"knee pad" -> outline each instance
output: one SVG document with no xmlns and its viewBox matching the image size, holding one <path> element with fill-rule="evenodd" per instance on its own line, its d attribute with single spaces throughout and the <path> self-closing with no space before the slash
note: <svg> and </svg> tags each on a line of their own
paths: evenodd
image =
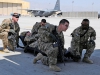
<svg viewBox="0 0 100 75">
<path fill-rule="evenodd" d="M 49 59 L 49 65 L 56 65 L 57 61 L 57 58 L 52 57 L 48 57 Z"/>
<path fill-rule="evenodd" d="M 43 64 L 48 66 L 49 65 L 49 61 L 48 57 L 44 56 L 41 58 L 41 61 Z"/>
</svg>

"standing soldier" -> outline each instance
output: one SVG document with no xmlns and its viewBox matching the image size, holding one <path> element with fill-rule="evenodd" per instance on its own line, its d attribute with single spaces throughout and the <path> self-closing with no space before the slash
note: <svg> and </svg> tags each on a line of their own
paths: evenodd
<svg viewBox="0 0 100 75">
<path fill-rule="evenodd" d="M 53 36 L 54 38 L 53 33 L 57 33 L 54 35 L 58 35 L 57 36 L 61 42 L 60 42 L 63 53 L 65 52 L 64 49 L 64 36 L 62 32 L 62 31 L 66 31 L 67 30 L 69 25 L 69 21 L 65 19 L 62 19 L 59 24 L 59 26 L 50 25 L 48 26 L 41 26 L 41 27 L 38 32 L 39 32 L 40 36 L 38 40 L 38 44 L 39 50 L 40 50 L 48 56 L 46 57 L 47 56 L 42 56 L 41 52 L 39 53 L 38 54 L 34 59 L 33 63 L 35 63 L 39 60 L 41 59 L 42 63 L 46 65 L 49 65 L 49 68 L 54 71 L 60 71 L 61 69 L 60 68 L 56 66 L 57 62 L 57 57 L 59 53 L 60 53 L 58 48 L 59 48 L 57 44 L 53 43 L 55 42 L 53 41 L 57 39 L 53 38 Z"/>
<path fill-rule="evenodd" d="M 5 52 L 9 52 L 9 49 L 8 51 L 7 46 L 13 51 L 14 50 L 14 46 L 15 44 L 13 44 L 14 43 L 15 43 L 15 40 L 13 40 L 13 43 L 12 43 L 11 39 L 12 41 L 12 37 L 10 35 L 12 34 L 17 36 L 13 37 L 16 39 L 16 42 L 17 45 L 19 41 L 19 34 L 20 28 L 18 22 L 17 24 L 20 14 L 16 13 L 12 13 L 14 14 L 10 14 L 12 15 L 12 20 L 11 18 L 7 19 L 5 19 L 3 20 L 1 25 L 0 28 L 0 39 L 4 40 L 3 41 L 3 45 L 4 49 Z"/>
<path fill-rule="evenodd" d="M 85 52 L 84 57 L 82 61 L 88 63 L 92 64 L 93 62 L 93 61 L 89 59 L 94 50 L 95 46 L 95 41 L 94 41 L 96 38 L 96 34 L 95 30 L 91 27 L 89 25 L 89 20 L 87 19 L 83 19 L 83 20 L 80 27 L 76 28 L 72 33 L 71 36 L 72 34 L 71 48 L 69 48 L 69 50 L 73 55 L 73 60 L 78 62 L 81 58 L 82 54 L 82 50 L 85 49 L 86 49 L 86 54 Z"/>
</svg>

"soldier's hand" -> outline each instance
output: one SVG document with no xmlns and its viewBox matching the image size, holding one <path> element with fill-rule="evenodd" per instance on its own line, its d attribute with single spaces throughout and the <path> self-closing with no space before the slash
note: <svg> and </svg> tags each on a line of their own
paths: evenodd
<svg viewBox="0 0 100 75">
<path fill-rule="evenodd" d="M 2 32 L 9 32 L 9 29 L 3 29 Z"/>
<path fill-rule="evenodd" d="M 15 34 L 15 31 L 12 29 L 10 29 L 9 32 L 13 34 Z"/>
</svg>

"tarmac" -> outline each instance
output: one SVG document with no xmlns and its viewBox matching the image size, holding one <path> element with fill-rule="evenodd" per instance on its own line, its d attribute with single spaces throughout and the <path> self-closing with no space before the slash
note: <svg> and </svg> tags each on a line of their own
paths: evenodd
<svg viewBox="0 0 100 75">
<path fill-rule="evenodd" d="M 95 29 L 97 34 L 96 39 L 96 46 L 94 52 L 91 57 L 90 59 L 94 61 L 94 64 L 90 64 L 82 62 L 83 61 L 78 62 L 74 62 L 71 60 L 69 60 L 65 61 L 65 65 L 62 63 L 58 63 L 57 66 L 59 66 L 61 68 L 61 72 L 55 72 L 50 70 L 49 67 L 42 64 L 41 61 L 39 61 L 35 64 L 33 64 L 33 59 L 35 56 L 31 53 L 24 53 L 24 50 L 21 48 L 17 48 L 14 52 L 10 51 L 10 53 L 5 53 L 2 51 L 3 49 L 2 41 L 0 39 L 0 75 L 100 75 L 100 46 L 99 47 L 100 43 L 100 34 L 99 36 L 100 29 L 99 31 L 100 25 L 100 19 L 94 19 L 90 18 L 89 21 L 90 19 L 90 26 L 91 26 Z M 41 17 L 35 17 L 23 16 L 19 18 L 19 22 L 20 28 L 21 28 L 20 33 L 24 31 L 31 31 L 31 30 L 33 26 L 36 22 L 40 22 L 41 20 L 41 19 L 45 18 L 47 21 L 48 22 L 55 25 L 58 25 L 60 20 L 64 18 L 64 19 L 68 19 L 70 23 L 70 25 L 67 31 L 65 33 L 64 31 L 65 44 L 65 48 L 68 48 L 70 45 L 71 40 L 71 36 L 70 35 L 73 30 L 77 27 L 80 26 L 83 19 L 84 18 L 75 18 L 59 17 L 47 17 L 49 18 Z M 3 20 L 3 19 L 7 18 L 11 18 L 11 16 L 0 16 L 0 25 Z M 85 50 L 83 50 L 82 58 L 84 56 Z M 20 45 L 24 45 L 21 42 L 20 40 Z"/>
</svg>

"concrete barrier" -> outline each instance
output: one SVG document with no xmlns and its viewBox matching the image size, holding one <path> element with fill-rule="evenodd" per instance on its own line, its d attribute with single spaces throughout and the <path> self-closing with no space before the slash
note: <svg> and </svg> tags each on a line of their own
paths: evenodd
<svg viewBox="0 0 100 75">
<path fill-rule="evenodd" d="M 93 12 L 89 11 L 87 12 L 83 11 L 85 12 L 62 12 L 62 17 L 77 18 L 98 18 L 98 12 Z"/>
</svg>

